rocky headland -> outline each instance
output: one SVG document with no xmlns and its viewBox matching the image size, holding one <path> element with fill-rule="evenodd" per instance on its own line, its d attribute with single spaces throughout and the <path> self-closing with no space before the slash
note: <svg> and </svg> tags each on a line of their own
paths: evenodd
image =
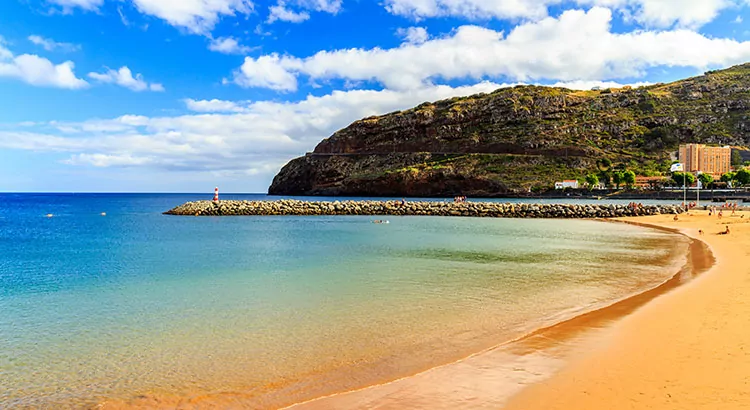
<svg viewBox="0 0 750 410">
<path fill-rule="evenodd" d="M 607 204 L 541 204 L 485 202 L 445 202 L 431 201 L 407 202 L 403 204 L 399 201 L 301 201 L 297 200 L 253 201 L 223 200 L 218 202 L 208 201 L 199 201 L 189 202 L 169 210 L 164 214 L 189 216 L 290 215 L 312 216 L 317 215 L 340 215 L 405 216 L 409 215 L 522 218 L 605 218 L 667 214 L 677 214 L 682 213 L 681 207 L 670 205 L 652 205 L 635 207 Z"/>
<path fill-rule="evenodd" d="M 289 162 L 274 179 L 268 193 L 275 195 L 454 197 L 459 194 L 474 197 L 497 197 L 549 189 L 557 180 L 582 178 L 610 167 L 633 170 L 637 175 L 662 175 L 668 173 L 672 153 L 678 150 L 678 144 L 688 142 L 729 145 L 742 147 L 750 144 L 750 65 L 742 65 L 669 84 L 658 84 L 647 87 L 580 91 L 552 87 L 526 86 L 499 89 L 495 92 L 426 103 L 411 109 L 359 120 L 319 143 L 313 152 Z"/>
</svg>

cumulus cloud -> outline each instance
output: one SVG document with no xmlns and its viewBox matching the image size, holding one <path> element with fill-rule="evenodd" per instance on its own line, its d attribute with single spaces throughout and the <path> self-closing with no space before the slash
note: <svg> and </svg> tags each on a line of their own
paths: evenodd
<svg viewBox="0 0 750 410">
<path fill-rule="evenodd" d="M 215 99 L 209 100 L 203 100 L 185 99 L 184 101 L 188 109 L 197 112 L 241 112 L 246 110 L 241 105 L 235 102 Z"/>
<path fill-rule="evenodd" d="M 390 13 L 411 18 L 417 20 L 427 18 L 451 16 L 473 19 L 526 19 L 537 20 L 547 17 L 549 7 L 563 4 L 563 0 L 535 0 L 513 1 L 478 0 L 386 0 L 385 7 Z M 609 7 L 645 26 L 667 27 L 676 24 L 686 27 L 696 27 L 711 21 L 724 9 L 745 5 L 744 0 L 576 0 L 577 5 Z"/>
<path fill-rule="evenodd" d="M 80 50 L 81 46 L 76 44 L 60 42 L 57 42 L 51 39 L 48 39 L 38 35 L 32 35 L 28 37 L 29 41 L 36 45 L 43 47 L 45 50 L 50 51 L 61 50 L 59 51 L 71 52 Z"/>
<path fill-rule="evenodd" d="M 0 38 L 0 77 L 4 77 L 15 78 L 35 86 L 41 86 L 71 89 L 78 89 L 87 87 L 88 83 L 84 80 L 77 78 L 74 72 L 74 62 L 68 61 L 56 65 L 49 60 L 35 55 L 24 54 L 16 56 L 4 46 L 3 38 Z"/>
<path fill-rule="evenodd" d="M 312 79 L 341 79 L 353 81 L 376 81 L 388 88 L 401 90 L 422 87 L 436 79 L 478 79 L 503 76 L 513 81 L 537 81 L 546 80 L 571 81 L 585 79 L 609 80 L 641 77 L 649 67 L 677 66 L 703 69 L 712 66 L 727 66 L 750 59 L 750 43 L 727 39 L 711 38 L 690 30 L 648 31 L 641 30 L 627 33 L 615 33 L 611 31 L 612 12 L 608 9 L 596 7 L 588 11 L 568 10 L 557 18 L 548 17 L 539 21 L 520 24 L 507 34 L 478 26 L 461 26 L 450 35 L 416 44 L 407 43 L 392 49 L 345 49 L 320 52 L 305 58 L 273 54 L 247 60 L 234 74 L 234 81 L 244 87 L 262 87 L 291 92 L 297 88 L 297 77 L 304 75 Z"/>
<path fill-rule="evenodd" d="M 267 88 L 280 91 L 295 91 L 297 88 L 297 80 L 295 74 L 287 69 L 292 66 L 296 60 L 285 57 L 280 57 L 277 53 L 272 54 L 263 56 L 256 58 L 250 57 L 246 57 L 242 66 L 234 72 L 234 82 L 243 87 L 256 87 Z"/>
<path fill-rule="evenodd" d="M 266 23 L 272 23 L 276 21 L 283 21 L 295 23 L 299 23 L 307 20 L 311 17 L 309 13 L 305 11 L 296 12 L 288 9 L 284 2 L 279 2 L 277 5 L 269 7 L 269 16 Z"/>
<path fill-rule="evenodd" d="M 132 72 L 126 65 L 117 70 L 109 69 L 103 73 L 92 72 L 88 74 L 89 77 L 101 83 L 114 84 L 124 87 L 137 92 L 149 90 L 158 92 L 165 91 L 163 85 L 158 83 L 148 83 L 144 80 L 142 75 L 139 73 L 133 76 Z"/>
<path fill-rule="evenodd" d="M 211 31 L 222 16 L 249 15 L 253 10 L 253 3 L 249 0 L 130 0 L 141 13 L 154 16 L 163 20 L 173 26 L 185 29 L 195 34 L 206 34 Z"/>
<path fill-rule="evenodd" d="M 235 38 L 231 37 L 223 37 L 219 38 L 211 39 L 209 46 L 210 50 L 225 54 L 246 54 L 250 52 L 253 48 L 246 46 L 241 45 Z"/>
<path fill-rule="evenodd" d="M 413 44 L 419 44 L 423 43 L 429 39 L 429 35 L 427 31 L 424 27 L 409 27 L 407 28 L 399 28 L 396 33 L 398 36 L 403 38 L 405 42 Z"/>
<path fill-rule="evenodd" d="M 236 102 L 216 100 L 186 100 L 187 107 L 199 111 L 224 113 L 198 114 L 169 117 L 124 116 L 106 120 L 93 120 L 75 123 L 57 122 L 32 124 L 14 131 L 0 131 L 0 148 L 7 148 L 64 153 L 69 154 L 66 163 L 71 165 L 103 167 L 145 167 L 166 171 L 195 172 L 209 172 L 235 176 L 252 175 L 270 182 L 271 177 L 291 158 L 311 149 L 322 139 L 359 118 L 408 108 L 425 101 L 492 91 L 501 85 L 488 82 L 461 87 L 435 86 L 406 91 L 376 90 L 335 91 L 320 97 L 312 96 L 293 102 L 258 101 L 254 102 Z"/>
</svg>

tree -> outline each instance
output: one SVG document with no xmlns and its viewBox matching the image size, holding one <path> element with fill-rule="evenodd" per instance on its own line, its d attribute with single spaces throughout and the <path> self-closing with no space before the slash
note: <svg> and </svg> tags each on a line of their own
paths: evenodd
<svg viewBox="0 0 750 410">
<path fill-rule="evenodd" d="M 714 178 L 711 174 L 703 173 L 699 175 L 698 174 L 698 179 L 701 183 L 703 188 L 706 189 L 714 182 Z"/>
<path fill-rule="evenodd" d="M 616 185 L 616 189 L 620 190 L 619 189 L 620 185 L 624 180 L 624 173 L 622 172 L 617 171 L 612 174 L 612 182 Z"/>
<path fill-rule="evenodd" d="M 586 182 L 589 188 L 589 190 L 591 190 L 596 186 L 599 184 L 599 180 L 596 174 L 588 174 L 585 178 L 585 182 Z"/>
<path fill-rule="evenodd" d="M 598 176 L 599 181 L 606 187 L 609 187 L 611 184 L 611 177 L 609 173 L 607 172 L 600 172 Z"/>
<path fill-rule="evenodd" d="M 720 181 L 722 182 L 729 183 L 735 179 L 736 175 L 734 172 L 727 172 L 720 177 Z"/>
<path fill-rule="evenodd" d="M 672 174 L 672 180 L 679 186 L 683 186 L 684 182 L 688 186 L 692 186 L 695 182 L 695 177 L 693 174 L 684 172 L 676 172 Z"/>
<path fill-rule="evenodd" d="M 732 166 L 737 167 L 743 165 L 743 159 L 739 151 L 735 149 L 732 149 L 731 156 L 731 162 Z"/>
<path fill-rule="evenodd" d="M 744 186 L 745 185 L 750 184 L 750 173 L 747 169 L 743 169 L 738 171 L 737 171 L 735 176 L 735 180 Z"/>
<path fill-rule="evenodd" d="M 633 186 L 635 184 L 636 180 L 636 176 L 634 172 L 629 170 L 630 171 L 626 171 L 623 175 L 623 181 L 626 185 L 629 188 Z"/>
</svg>

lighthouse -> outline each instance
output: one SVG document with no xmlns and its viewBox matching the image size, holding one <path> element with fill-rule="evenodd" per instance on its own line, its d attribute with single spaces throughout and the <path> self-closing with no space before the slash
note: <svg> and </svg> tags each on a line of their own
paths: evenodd
<svg viewBox="0 0 750 410">
<path fill-rule="evenodd" d="M 219 200 L 219 191 L 218 187 L 216 187 L 214 193 L 213 203 L 214 202 L 218 202 Z"/>
</svg>

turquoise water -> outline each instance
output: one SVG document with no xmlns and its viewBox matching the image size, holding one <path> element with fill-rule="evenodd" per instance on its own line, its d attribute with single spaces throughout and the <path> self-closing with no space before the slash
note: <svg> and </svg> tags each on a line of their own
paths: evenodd
<svg viewBox="0 0 750 410">
<path fill-rule="evenodd" d="M 202 198 L 194 195 L 66 195 L 0 194 L 0 408 L 76 407 L 136 397 L 213 397 L 231 392 L 247 402 L 272 407 L 328 393 L 392 379 L 447 362 L 665 281 L 682 261 L 671 258 L 686 244 L 669 234 L 621 224 L 586 221 L 412 217 L 390 218 L 390 224 L 373 224 L 368 217 L 252 217 L 202 218 L 165 216 L 160 213 L 182 202 Z"/>
</svg>

